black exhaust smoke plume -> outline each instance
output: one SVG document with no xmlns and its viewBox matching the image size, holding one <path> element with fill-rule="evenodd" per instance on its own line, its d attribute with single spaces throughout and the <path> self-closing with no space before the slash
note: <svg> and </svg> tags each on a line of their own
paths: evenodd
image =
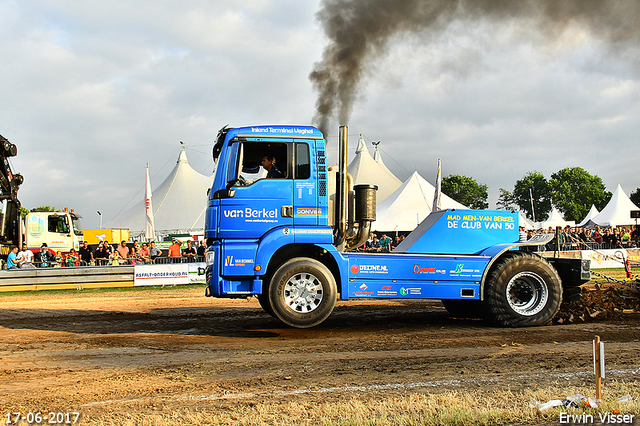
<svg viewBox="0 0 640 426">
<path fill-rule="evenodd" d="M 318 93 L 315 123 L 324 133 L 327 129 L 328 121 L 336 113 L 340 124 L 347 124 L 365 66 L 386 51 L 388 40 L 393 36 L 405 33 L 435 34 L 444 31 L 449 24 L 457 19 L 490 19 L 495 20 L 526 19 L 536 24 L 540 30 L 552 37 L 560 32 L 570 22 L 578 22 L 587 26 L 594 34 L 613 44 L 640 40 L 640 1 L 636 0 L 324 0 L 316 15 L 330 41 L 323 53 L 322 61 L 315 64 L 309 77 Z"/>
</svg>

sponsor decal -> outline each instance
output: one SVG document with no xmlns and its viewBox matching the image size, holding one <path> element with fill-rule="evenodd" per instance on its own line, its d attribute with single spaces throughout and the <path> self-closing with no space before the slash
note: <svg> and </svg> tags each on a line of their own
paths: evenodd
<svg viewBox="0 0 640 426">
<path fill-rule="evenodd" d="M 380 296 L 397 296 L 399 292 L 392 290 L 392 285 L 385 285 L 381 288 L 382 289 L 377 291 L 377 295 Z"/>
<path fill-rule="evenodd" d="M 225 218 L 241 218 L 245 219 L 245 222 L 278 222 L 278 209 L 267 210 L 266 208 L 258 209 L 253 209 L 248 207 L 244 209 L 238 209 L 224 210 L 223 214 Z"/>
<path fill-rule="evenodd" d="M 362 273 L 373 274 L 386 274 L 388 273 L 388 269 L 386 265 L 358 265 L 357 268 L 358 268 L 358 272 Z M 353 271 L 353 265 L 352 267 L 352 273 Z"/>
<path fill-rule="evenodd" d="M 402 287 L 400 290 L 400 294 L 404 296 L 411 295 L 421 295 L 421 288 L 408 288 Z"/>
<path fill-rule="evenodd" d="M 255 260 L 251 259 L 234 259 L 234 256 L 230 255 L 232 256 L 226 256 L 225 261 L 225 266 L 227 267 L 242 266 L 246 266 L 246 264 L 253 264 Z"/>
<path fill-rule="evenodd" d="M 368 287 L 365 283 L 362 283 L 359 287 L 359 289 L 362 291 L 354 291 L 353 294 L 356 295 L 372 295 L 375 293 L 372 291 L 365 291 L 369 288 Z"/>
<path fill-rule="evenodd" d="M 423 267 L 419 265 L 415 264 L 413 268 L 413 272 L 416 274 L 435 274 L 437 270 L 433 267 Z"/>
<path fill-rule="evenodd" d="M 319 208 L 297 208 L 296 213 L 296 215 L 301 216 L 320 216 L 321 214 L 321 209 Z"/>
<path fill-rule="evenodd" d="M 462 276 L 470 276 L 469 274 L 473 274 L 472 276 L 479 276 L 477 275 L 481 273 L 479 269 L 474 269 L 464 268 L 464 264 L 457 264 L 455 270 L 450 271 L 450 274 L 462 274 Z"/>
<path fill-rule="evenodd" d="M 350 271 L 355 274 L 359 272 L 359 267 L 357 265 L 353 265 L 350 267 Z"/>
<path fill-rule="evenodd" d="M 40 237 L 44 231 L 45 226 L 44 225 L 44 220 L 37 216 L 31 216 L 28 223 L 27 227 L 29 235 L 35 237 Z"/>
<path fill-rule="evenodd" d="M 276 134 L 290 134 L 305 135 L 309 135 L 313 134 L 313 128 L 285 127 L 276 127 L 266 126 L 264 127 L 251 127 L 251 132 L 256 133 L 265 134 L 263 133 Z"/>
<path fill-rule="evenodd" d="M 288 228 L 284 228 L 283 230 L 283 234 L 286 235 L 288 235 L 290 233 L 290 229 Z"/>
</svg>

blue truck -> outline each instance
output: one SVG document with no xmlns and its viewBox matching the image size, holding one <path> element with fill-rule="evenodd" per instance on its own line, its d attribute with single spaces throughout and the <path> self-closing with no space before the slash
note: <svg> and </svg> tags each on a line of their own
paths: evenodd
<svg viewBox="0 0 640 426">
<path fill-rule="evenodd" d="M 360 298 L 438 299 L 454 317 L 481 318 L 494 325 L 515 327 L 543 325 L 550 322 L 559 309 L 562 301 L 580 294 L 579 286 L 590 279 L 589 263 L 578 259 L 544 258 L 528 250 L 529 246 L 545 245 L 554 235 L 548 235 L 526 242 L 518 242 L 518 213 L 513 211 L 448 209 L 433 212 L 390 253 L 373 253 L 358 251 L 368 238 L 376 217 L 376 186 L 369 184 L 355 185 L 347 170 L 347 126 L 339 128 L 339 166 L 327 164 L 327 143 L 321 131 L 311 126 L 262 125 L 221 129 L 214 144 L 213 154 L 216 170 L 212 187 L 209 191 L 205 222 L 207 296 L 226 298 L 256 296 L 263 310 L 290 326 L 300 328 L 313 327 L 323 322 L 333 311 L 336 301 Z"/>
</svg>

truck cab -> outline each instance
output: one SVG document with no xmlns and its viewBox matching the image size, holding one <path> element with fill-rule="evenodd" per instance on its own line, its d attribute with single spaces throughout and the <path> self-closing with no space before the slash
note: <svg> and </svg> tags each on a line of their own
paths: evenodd
<svg viewBox="0 0 640 426">
<path fill-rule="evenodd" d="M 29 249 L 33 251 L 39 250 L 43 243 L 47 244 L 48 249 L 54 253 L 59 250 L 63 253 L 67 253 L 73 248 L 78 251 L 83 241 L 83 236 L 80 224 L 80 218 L 73 210 L 69 211 L 66 207 L 63 212 L 49 212 L 33 211 L 28 214 L 26 220 L 26 230 L 25 241 Z"/>
</svg>

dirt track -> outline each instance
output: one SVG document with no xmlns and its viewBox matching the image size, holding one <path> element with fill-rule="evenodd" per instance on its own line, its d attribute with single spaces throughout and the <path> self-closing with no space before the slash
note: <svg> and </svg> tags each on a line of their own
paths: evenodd
<svg viewBox="0 0 640 426">
<path fill-rule="evenodd" d="M 232 404 L 249 404 L 276 398 L 307 402 L 337 400 L 355 392 L 365 394 L 400 392 L 428 393 L 448 389 L 509 388 L 515 390 L 560 382 L 577 385 L 592 381 L 591 341 L 597 333 L 606 343 L 608 379 L 640 380 L 640 315 L 628 313 L 623 320 L 519 329 L 490 328 L 477 321 L 464 321 L 450 318 L 439 302 L 387 301 L 339 302 L 334 314 L 318 328 L 303 330 L 289 329 L 263 312 L 255 300 L 221 300 L 205 298 L 201 288 L 172 289 L 118 292 L 50 294 L 42 293 L 0 296 L 0 416 L 13 411 L 82 412 L 82 420 L 88 423 L 106 413 L 150 413 L 180 409 L 196 411 L 215 406 L 221 409 Z"/>
</svg>

